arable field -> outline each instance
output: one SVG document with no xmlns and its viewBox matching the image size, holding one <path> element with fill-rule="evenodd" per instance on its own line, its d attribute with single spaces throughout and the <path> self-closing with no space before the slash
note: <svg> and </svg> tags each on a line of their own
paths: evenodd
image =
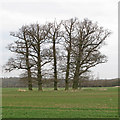
<svg viewBox="0 0 120 120">
<path fill-rule="evenodd" d="M 54 90 L 49 88 L 43 89 L 43 91 L 42 92 L 38 92 L 36 88 L 32 91 L 20 92 L 19 93 L 18 88 L 3 88 L 2 91 L 2 117 L 5 118 L 117 118 L 118 116 L 118 88 L 114 87 L 100 87 L 96 88 L 83 88 L 80 90 L 72 91 L 74 90 L 65 91 L 62 88 L 57 91 L 52 91 Z"/>
</svg>

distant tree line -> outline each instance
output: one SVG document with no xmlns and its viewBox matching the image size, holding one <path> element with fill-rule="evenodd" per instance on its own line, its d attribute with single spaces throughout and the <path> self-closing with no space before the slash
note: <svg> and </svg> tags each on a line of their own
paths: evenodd
<svg viewBox="0 0 120 120">
<path fill-rule="evenodd" d="M 118 79 L 109 79 L 95 80 L 89 79 L 91 80 L 86 79 L 82 79 L 81 81 L 81 85 L 80 82 L 78 86 L 81 87 L 112 87 L 119 86 Z M 17 77 L 12 77 L 10 78 L 2 78 L 2 87 L 5 88 L 9 87 L 20 88 L 24 88 L 28 86 L 28 81 L 27 83 L 26 78 L 21 78 L 19 77 L 15 78 Z M 42 86 L 45 87 L 52 88 L 53 86 L 53 84 L 54 80 L 52 79 L 44 79 L 43 77 L 42 82 Z M 64 79 L 58 79 L 58 86 L 59 88 L 63 88 L 65 87 L 65 83 Z M 37 82 L 33 77 L 32 79 L 32 86 L 35 88 L 37 88 L 38 84 L 37 86 Z M 69 80 L 69 87 L 72 87 L 72 80 Z"/>
<path fill-rule="evenodd" d="M 8 45 L 8 49 L 12 52 L 15 53 L 15 57 L 10 58 L 4 67 L 6 71 L 11 71 L 15 69 L 22 69 L 25 71 L 23 76 L 27 78 L 28 85 L 28 89 L 32 91 L 32 78 L 36 78 L 36 80 L 38 84 L 38 90 L 42 91 L 42 80 L 46 78 L 47 79 L 53 79 L 54 81 L 54 90 L 58 90 L 58 79 L 64 79 L 65 81 L 65 90 L 69 90 L 69 83 L 71 79 L 72 81 L 72 88 L 74 89 L 78 89 L 79 83 L 86 73 L 90 72 L 90 69 L 98 64 L 107 62 L 107 57 L 100 52 L 100 48 L 105 44 L 105 39 L 112 33 L 108 30 L 103 28 L 104 27 L 99 27 L 97 23 L 93 23 L 92 21 L 88 19 L 83 19 L 85 20 L 81 21 L 77 18 L 72 18 L 68 20 L 62 20 L 58 23 L 55 19 L 54 23 L 48 22 L 44 24 L 40 24 L 36 23 L 36 24 L 25 25 L 20 28 L 17 32 L 11 32 L 10 35 L 17 39 L 12 43 Z"/>
</svg>

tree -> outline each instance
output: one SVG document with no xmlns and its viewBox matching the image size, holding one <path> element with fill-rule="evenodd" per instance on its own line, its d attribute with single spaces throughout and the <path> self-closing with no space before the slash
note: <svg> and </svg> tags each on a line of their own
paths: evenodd
<svg viewBox="0 0 120 120">
<path fill-rule="evenodd" d="M 74 56 L 75 69 L 74 73 L 73 84 L 73 89 L 77 89 L 78 88 L 78 84 L 80 76 L 84 73 L 86 72 L 91 68 L 99 64 L 107 62 L 107 58 L 106 56 L 101 54 L 100 49 L 104 44 L 105 43 L 105 39 L 112 33 L 109 31 L 102 28 L 104 27 L 98 27 L 97 23 L 93 23 L 93 22 L 87 19 L 84 19 L 81 23 L 80 21 L 76 27 L 77 37 L 74 38 L 73 49 L 72 48 L 72 53 Z"/>
<path fill-rule="evenodd" d="M 49 42 L 53 43 L 52 44 L 53 56 L 53 62 L 54 60 L 53 65 L 54 69 L 53 67 L 54 71 L 54 90 L 57 90 L 57 84 L 58 80 L 57 76 L 58 78 L 57 74 L 58 76 L 57 71 L 57 61 L 56 48 L 56 44 L 59 43 L 60 38 L 61 40 L 60 34 L 60 30 L 61 22 L 58 24 L 55 20 L 54 23 L 49 23 L 48 25 L 50 29 L 48 36 Z"/>
<path fill-rule="evenodd" d="M 34 60 L 36 64 L 36 66 L 35 70 L 37 70 L 37 76 L 38 86 L 38 90 L 40 90 L 41 92 L 42 88 L 42 70 L 41 70 L 43 65 L 47 64 L 48 62 L 48 61 L 44 63 L 43 63 L 41 54 L 42 50 L 42 46 L 44 43 L 47 35 L 49 31 L 49 30 L 46 25 L 32 24 L 28 27 L 30 28 L 27 30 L 27 34 L 31 39 L 31 47 L 32 51 L 31 55 Z"/>
<path fill-rule="evenodd" d="M 91 68 L 99 64 L 107 62 L 107 57 L 100 52 L 100 48 L 104 45 L 106 39 L 111 33 L 110 31 L 98 26 L 97 23 L 93 23 L 91 20 L 85 19 L 83 21 L 79 21 L 79 19 L 75 18 L 71 18 L 71 19 L 63 21 L 62 21 L 58 23 L 55 21 L 52 23 L 47 23 L 42 25 L 38 24 L 32 24 L 28 26 L 24 26 L 17 32 L 12 32 L 11 35 L 16 38 L 19 38 L 15 42 L 9 45 L 8 47 L 10 51 L 15 53 L 16 57 L 12 58 L 11 57 L 6 65 L 6 70 L 12 71 L 13 70 L 17 68 L 18 69 L 23 69 L 27 71 L 28 86 L 29 90 L 32 90 L 32 76 L 33 76 L 37 79 L 38 83 L 38 90 L 42 90 L 42 78 L 45 77 L 51 77 L 51 75 L 54 75 L 54 90 L 57 90 L 58 79 L 61 79 L 61 77 L 65 79 L 65 90 L 68 90 L 69 86 L 69 82 L 72 78 L 73 80 L 73 89 L 77 89 L 81 82 L 81 79 L 85 78 L 85 73 L 89 72 Z"/>
<path fill-rule="evenodd" d="M 69 84 L 69 79 L 68 81 L 69 77 L 70 67 L 71 62 L 70 64 L 71 60 L 70 56 L 71 57 L 72 42 L 73 41 L 76 34 L 75 31 L 76 24 L 77 22 L 77 18 L 73 19 L 74 18 L 67 20 L 63 21 L 63 24 L 65 31 L 63 31 L 64 36 L 63 34 L 63 36 L 65 40 L 64 46 L 65 46 L 67 53 L 67 59 L 66 68 L 65 83 L 65 90 L 68 90 Z"/>
<path fill-rule="evenodd" d="M 8 44 L 8 48 L 10 51 L 15 53 L 17 57 L 15 58 L 11 58 L 9 59 L 7 64 L 6 65 L 5 69 L 8 71 L 11 71 L 15 69 L 23 69 L 27 70 L 27 75 L 28 85 L 28 89 L 31 90 L 32 90 L 32 86 L 31 71 L 31 67 L 33 67 L 33 65 L 32 60 L 30 63 L 30 45 L 31 47 L 29 36 L 28 37 L 26 33 L 27 27 L 28 26 L 22 26 L 22 28 L 18 30 L 20 31 L 18 32 L 11 32 L 10 35 L 19 39 L 17 40 L 13 43 L 9 45 Z"/>
</svg>

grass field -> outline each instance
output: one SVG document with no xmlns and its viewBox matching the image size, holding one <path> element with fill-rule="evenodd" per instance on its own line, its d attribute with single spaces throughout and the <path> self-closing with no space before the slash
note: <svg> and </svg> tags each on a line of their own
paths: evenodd
<svg viewBox="0 0 120 120">
<path fill-rule="evenodd" d="M 48 88 L 41 92 L 38 92 L 36 88 L 33 91 L 19 92 L 17 88 L 3 88 L 2 91 L 2 117 L 5 118 L 117 118 L 118 116 L 118 88 L 113 87 L 107 88 L 109 87 L 102 88 L 104 87 L 100 87 L 98 88 L 83 88 L 80 90 L 75 91 L 71 90 L 67 91 L 64 91 L 64 89 L 59 89 L 59 91 L 53 91 L 53 89 Z"/>
</svg>

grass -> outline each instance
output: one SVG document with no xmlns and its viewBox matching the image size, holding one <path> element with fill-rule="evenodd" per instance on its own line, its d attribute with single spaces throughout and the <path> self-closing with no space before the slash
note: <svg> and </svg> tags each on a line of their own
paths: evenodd
<svg viewBox="0 0 120 120">
<path fill-rule="evenodd" d="M 110 87 L 103 88 L 99 87 L 101 88 L 83 88 L 80 90 L 72 91 L 74 90 L 65 91 L 62 88 L 57 91 L 53 91 L 53 89 L 47 88 L 43 90 L 45 91 L 39 92 L 35 88 L 33 91 L 19 92 L 17 88 L 3 88 L 2 93 L 2 117 L 5 118 L 117 118 L 118 116 L 118 88 L 112 87 L 108 88 Z"/>
</svg>

